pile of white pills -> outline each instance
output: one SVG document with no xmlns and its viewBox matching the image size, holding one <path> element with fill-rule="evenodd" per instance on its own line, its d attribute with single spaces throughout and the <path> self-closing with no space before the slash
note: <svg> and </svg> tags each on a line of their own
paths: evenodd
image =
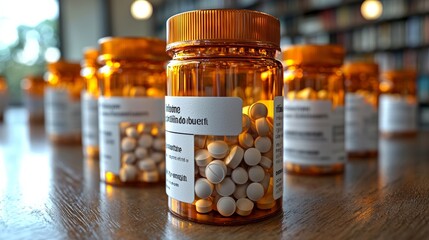
<svg viewBox="0 0 429 240">
<path fill-rule="evenodd" d="M 121 123 L 120 127 L 121 131 L 120 147 L 121 149 L 121 166 L 119 174 L 120 180 L 123 182 L 136 182 L 134 181 L 151 183 L 160 181 L 165 175 L 165 141 L 163 124 Z"/>
<path fill-rule="evenodd" d="M 245 113 L 242 118 L 242 133 L 238 136 L 227 136 L 223 137 L 215 136 L 195 136 L 195 160 L 196 170 L 195 193 L 197 199 L 194 203 L 196 211 L 200 213 L 208 213 L 212 211 L 216 211 L 224 217 L 229 217 L 235 213 L 241 216 L 249 216 L 255 208 L 262 209 L 272 209 L 275 205 L 275 201 L 273 197 L 272 165 L 273 147 L 272 149 L 273 135 L 272 118 L 268 117 L 268 108 L 263 104 L 258 102 L 245 109 Z"/>
</svg>

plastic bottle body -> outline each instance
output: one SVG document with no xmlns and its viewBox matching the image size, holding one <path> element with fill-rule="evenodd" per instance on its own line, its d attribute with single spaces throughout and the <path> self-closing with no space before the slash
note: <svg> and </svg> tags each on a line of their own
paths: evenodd
<svg viewBox="0 0 429 240">
<path fill-rule="evenodd" d="M 241 10 L 201 10 L 178 14 L 168 20 L 167 50 L 173 58 L 167 66 L 167 93 L 165 107 L 166 133 L 166 186 L 169 210 L 175 215 L 185 219 L 201 223 L 220 225 L 233 225 L 259 221 L 282 211 L 283 164 L 282 157 L 282 121 L 283 98 L 282 65 L 274 58 L 279 46 L 279 21 L 271 16 L 257 12 Z M 219 29 L 215 31 L 206 31 L 209 29 Z"/>
<path fill-rule="evenodd" d="M 100 77 L 99 119 L 100 127 L 100 168 L 101 180 L 113 185 L 124 185 L 147 186 L 164 182 L 165 170 L 165 144 L 163 116 L 166 77 L 165 72 L 165 62 L 168 56 L 162 51 L 158 52 L 161 57 L 149 58 L 142 58 L 141 55 L 149 51 L 144 46 L 149 40 L 134 38 L 113 38 L 104 40 L 101 44 L 102 67 L 99 69 Z M 110 53 L 110 46 L 128 46 L 118 52 Z M 165 42 L 157 40 L 154 44 L 161 45 L 158 49 L 165 50 Z M 134 47 L 134 51 L 128 51 Z M 124 51 L 127 55 L 121 55 Z"/>
<path fill-rule="evenodd" d="M 21 88 L 23 93 L 23 97 L 24 105 L 28 115 L 28 119 L 30 123 L 44 123 L 44 94 L 45 82 L 42 76 L 30 76 L 25 78 L 21 82 Z"/>
<path fill-rule="evenodd" d="M 344 55 L 342 48 L 335 46 L 303 45 L 294 47 L 284 53 L 285 68 L 284 79 L 285 83 L 284 90 L 285 101 L 284 106 L 284 158 L 286 171 L 290 173 L 312 175 L 334 174 L 343 172 L 346 160 L 344 136 L 344 77 L 340 67 Z"/>
<path fill-rule="evenodd" d="M 87 49 L 84 54 L 84 59 L 82 63 L 81 75 L 85 81 L 85 88 L 82 92 L 81 96 L 82 108 L 82 143 L 84 156 L 88 159 L 99 159 L 99 154 L 98 109 L 99 86 L 98 81 L 98 70 L 99 66 L 97 62 L 98 51 L 94 49 Z"/>
<path fill-rule="evenodd" d="M 413 137 L 417 135 L 417 104 L 416 81 L 416 72 L 411 70 L 394 70 L 381 73 L 380 91 L 380 97 L 379 101 L 380 111 L 379 123 L 380 135 L 387 138 L 396 138 Z"/>
<path fill-rule="evenodd" d="M 48 137 L 52 143 L 59 144 L 77 144 L 81 143 L 81 107 L 80 98 L 81 92 L 84 87 L 84 82 L 79 73 L 80 71 L 80 64 L 61 61 L 59 62 L 48 64 L 47 82 L 44 94 L 45 116 L 45 126 Z"/>
<path fill-rule="evenodd" d="M 346 97 L 346 148 L 349 158 L 365 158 L 376 157 L 378 153 L 378 112 L 379 78 L 378 65 L 374 63 L 360 62 L 352 62 L 344 65 L 343 70 L 345 75 Z"/>
</svg>

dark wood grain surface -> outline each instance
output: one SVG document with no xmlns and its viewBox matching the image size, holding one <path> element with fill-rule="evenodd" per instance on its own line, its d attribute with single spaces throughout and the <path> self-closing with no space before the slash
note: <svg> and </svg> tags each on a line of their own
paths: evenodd
<svg viewBox="0 0 429 240">
<path fill-rule="evenodd" d="M 429 239 L 429 133 L 421 132 L 417 138 L 401 140 L 380 140 L 379 147 L 380 153 L 378 159 L 370 159 L 349 161 L 344 175 L 317 177 L 285 175 L 283 214 L 262 222 L 241 226 L 221 227 L 198 224 L 179 219 L 168 212 L 164 186 L 153 187 L 145 189 L 112 187 L 99 182 L 98 161 L 83 160 L 81 146 L 54 147 L 46 139 L 43 126 L 28 126 L 24 110 L 17 108 L 7 110 L 5 122 L 0 124 L 0 239 L 216 239 L 405 239 Z"/>
</svg>

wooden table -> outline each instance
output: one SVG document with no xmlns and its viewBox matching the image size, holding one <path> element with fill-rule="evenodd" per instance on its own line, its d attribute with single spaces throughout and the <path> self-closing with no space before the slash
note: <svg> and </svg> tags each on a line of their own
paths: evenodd
<svg viewBox="0 0 429 240">
<path fill-rule="evenodd" d="M 168 211 L 164 186 L 145 189 L 112 187 L 99 182 L 98 162 L 83 160 L 80 146 L 54 147 L 46 140 L 43 127 L 39 126 L 28 126 L 23 109 L 8 109 L 5 122 L 0 125 L 0 239 L 62 239 L 66 238 L 81 239 L 279 239 L 289 238 L 304 239 L 314 238 L 334 239 L 392 239 L 429 238 L 429 133 L 420 133 L 417 138 L 405 140 L 379 140 L 380 154 L 378 159 L 370 159 L 350 161 L 343 175 L 319 177 L 285 175 L 284 208 L 283 213 L 269 220 L 244 226 L 220 227 L 197 224 L 176 218 Z"/>
</svg>

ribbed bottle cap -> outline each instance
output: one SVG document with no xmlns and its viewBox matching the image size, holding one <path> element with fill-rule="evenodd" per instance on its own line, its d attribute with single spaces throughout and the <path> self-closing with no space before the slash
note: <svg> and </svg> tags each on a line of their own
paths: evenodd
<svg viewBox="0 0 429 240">
<path fill-rule="evenodd" d="M 283 52 L 283 62 L 285 66 L 298 65 L 319 65 L 342 66 L 345 54 L 344 48 L 339 45 L 295 45 L 288 48 Z"/>
<path fill-rule="evenodd" d="M 280 42 L 280 24 L 279 20 L 272 16 L 264 13 L 248 10 L 220 9 L 214 10 L 198 10 L 181 13 L 171 17 L 167 21 L 167 51 L 177 47 L 197 45 L 207 45 L 232 44 L 254 46 L 262 46 L 279 50 Z"/>
<path fill-rule="evenodd" d="M 170 59 L 168 55 L 165 53 L 165 49 L 166 43 L 162 40 L 153 38 L 131 37 L 106 37 L 99 40 L 100 50 L 100 55 L 99 60 L 102 61 L 116 59 L 126 59 L 130 60 L 133 59 L 138 60 L 142 59 L 158 61 L 166 61 Z"/>
</svg>

